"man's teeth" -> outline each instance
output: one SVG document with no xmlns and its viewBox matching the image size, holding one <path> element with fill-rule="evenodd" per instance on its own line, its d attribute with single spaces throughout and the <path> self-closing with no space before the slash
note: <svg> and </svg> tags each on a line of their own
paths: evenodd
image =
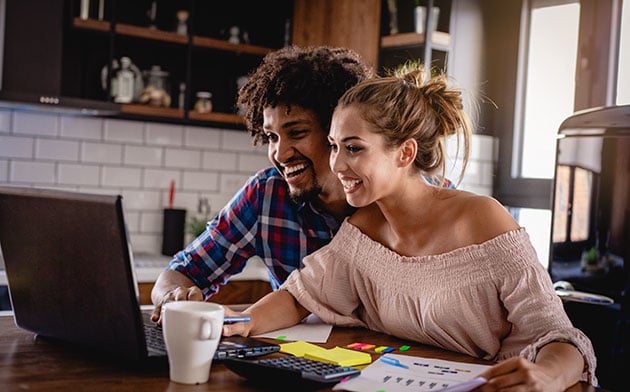
<svg viewBox="0 0 630 392">
<path fill-rule="evenodd" d="M 285 167 L 285 172 L 288 176 L 289 175 L 304 169 L 308 166 L 305 164 L 297 164 L 299 165 L 289 166 Z"/>
<path fill-rule="evenodd" d="M 347 190 L 352 188 L 358 184 L 362 182 L 363 181 L 357 180 L 341 180 L 341 182 L 344 188 L 345 189 Z"/>
</svg>

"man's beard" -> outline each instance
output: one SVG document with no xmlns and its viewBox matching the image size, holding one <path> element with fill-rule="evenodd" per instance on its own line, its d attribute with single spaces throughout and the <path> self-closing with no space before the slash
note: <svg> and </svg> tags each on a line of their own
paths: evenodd
<svg viewBox="0 0 630 392">
<path fill-rule="evenodd" d="M 322 191 L 322 187 L 316 183 L 309 189 L 305 190 L 299 190 L 294 192 L 292 191 L 290 192 L 290 196 L 293 202 L 297 204 L 305 203 L 316 199 Z"/>
</svg>

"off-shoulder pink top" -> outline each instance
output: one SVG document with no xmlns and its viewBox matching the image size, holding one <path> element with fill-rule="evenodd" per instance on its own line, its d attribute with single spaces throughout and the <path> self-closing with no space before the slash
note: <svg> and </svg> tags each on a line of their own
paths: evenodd
<svg viewBox="0 0 630 392">
<path fill-rule="evenodd" d="M 280 288 L 287 290 L 307 309 L 328 323 L 343 326 L 361 326 L 403 338 L 490 360 L 500 360 L 519 355 L 533 361 L 541 347 L 550 342 L 557 341 L 569 342 L 576 346 L 582 354 L 586 363 L 583 380 L 597 386 L 595 371 L 596 361 L 590 340 L 579 330 L 573 327 L 564 310 L 561 301 L 554 291 L 548 274 L 539 261 L 524 228 L 502 234 L 481 244 L 468 246 L 438 255 L 407 257 L 396 253 L 370 238 L 346 220 L 329 245 L 303 259 L 304 268 L 294 271 Z"/>
</svg>

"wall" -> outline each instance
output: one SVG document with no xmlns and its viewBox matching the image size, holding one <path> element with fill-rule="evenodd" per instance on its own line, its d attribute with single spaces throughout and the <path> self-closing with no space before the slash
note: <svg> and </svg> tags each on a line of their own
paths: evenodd
<svg viewBox="0 0 630 392">
<path fill-rule="evenodd" d="M 122 194 L 127 222 L 134 251 L 159 254 L 161 250 L 162 210 L 168 203 L 170 181 L 174 179 L 176 184 L 174 207 L 188 209 L 188 216 L 196 215 L 199 197 L 208 198 L 213 212 L 217 212 L 250 175 L 261 168 L 269 166 L 265 147 L 253 147 L 248 133 L 244 131 L 176 125 L 85 116 L 77 116 L 47 112 L 0 109 L 0 185 L 52 188 L 93 193 Z M 474 135 L 471 160 L 460 188 L 484 194 L 491 195 L 493 174 L 496 164 L 496 141 L 490 136 Z M 462 160 L 453 160 L 455 153 L 455 143 L 449 143 L 449 178 L 457 179 Z"/>
<path fill-rule="evenodd" d="M 188 209 L 188 216 L 196 214 L 199 197 L 208 197 L 212 212 L 218 211 L 251 174 L 269 164 L 264 147 L 254 149 L 248 132 L 240 131 L 83 116 L 75 116 L 45 112 L 6 110 L 0 109 L 0 184 L 61 189 L 94 193 L 122 194 L 127 222 L 134 251 L 156 253 L 161 252 L 162 209 L 168 206 L 170 180 L 175 180 L 176 188 L 173 207 Z"/>
</svg>

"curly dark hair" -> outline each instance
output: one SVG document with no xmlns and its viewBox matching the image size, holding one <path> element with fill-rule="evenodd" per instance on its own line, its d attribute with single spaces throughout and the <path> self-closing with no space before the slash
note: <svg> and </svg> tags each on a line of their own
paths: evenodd
<svg viewBox="0 0 630 392">
<path fill-rule="evenodd" d="M 331 117 L 338 100 L 346 90 L 373 75 L 372 69 L 366 65 L 357 53 L 349 49 L 323 46 L 304 48 L 289 46 L 267 54 L 260 65 L 249 75 L 248 82 L 240 89 L 236 105 L 245 107 L 245 120 L 247 128 L 254 139 L 254 144 L 261 143 L 265 145 L 268 141 L 263 129 L 263 110 L 267 107 L 275 107 L 286 104 L 290 111 L 292 104 L 315 112 L 322 127 L 327 130 L 330 126 Z"/>
</svg>

